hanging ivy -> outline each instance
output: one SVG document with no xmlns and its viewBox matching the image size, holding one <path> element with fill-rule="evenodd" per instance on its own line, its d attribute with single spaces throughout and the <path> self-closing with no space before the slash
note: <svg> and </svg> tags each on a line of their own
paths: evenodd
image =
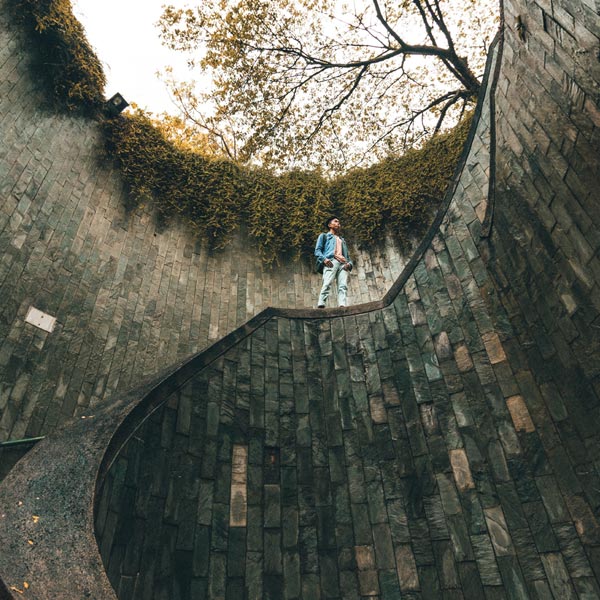
<svg viewBox="0 0 600 600">
<path fill-rule="evenodd" d="M 450 132 L 436 135 L 419 149 L 410 150 L 402 156 L 388 159 L 368 168 L 356 169 L 331 181 L 316 172 L 294 171 L 279 175 L 257 168 L 242 167 L 231 161 L 214 159 L 171 141 L 159 123 L 140 110 L 110 119 L 102 118 L 101 110 L 105 78 L 101 65 L 86 39 L 81 25 L 74 16 L 70 0 L 11 0 L 15 17 L 28 31 L 32 40 L 37 63 L 53 102 L 69 110 L 82 109 L 100 118 L 107 154 L 115 160 L 129 189 L 130 207 L 151 204 L 164 227 L 176 216 L 185 220 L 214 248 L 225 245 L 242 222 L 248 223 L 250 234 L 266 264 L 277 262 L 280 257 L 310 253 L 327 215 L 337 214 L 343 222 L 346 237 L 367 247 L 382 239 L 382 229 L 390 230 L 401 241 L 422 234 L 444 196 L 467 136 L 470 120 L 466 118 Z"/>
<path fill-rule="evenodd" d="M 101 64 L 86 38 L 82 25 L 73 14 L 70 0 L 9 0 L 14 20 L 22 26 L 31 42 L 30 48 L 33 52 L 35 72 L 39 74 L 39 79 L 47 89 L 49 97 L 54 104 L 69 110 L 82 110 L 89 114 L 95 114 L 104 102 L 104 88 L 106 80 Z"/>
<path fill-rule="evenodd" d="M 159 125 L 142 111 L 106 121 L 104 126 L 108 154 L 117 160 L 132 197 L 138 205 L 150 202 L 163 215 L 180 214 L 217 248 L 225 244 L 242 219 L 249 223 L 250 232 L 265 262 L 270 264 L 282 257 L 310 251 L 326 217 L 331 214 L 338 214 L 350 239 L 368 246 L 382 239 L 382 227 L 394 233 L 401 240 L 422 234 L 442 200 L 452 176 L 466 138 L 470 122 L 469 117 L 451 132 L 435 136 L 421 148 L 412 150 L 400 157 L 388 159 L 369 168 L 355 170 L 331 181 L 314 172 L 294 171 L 278 175 L 259 169 L 243 168 L 230 161 L 219 161 L 179 147 L 166 138 Z"/>
<path fill-rule="evenodd" d="M 353 232 L 353 240 L 369 245 L 381 238 L 380 229 L 384 227 L 393 232 L 400 242 L 422 235 L 429 224 L 435 211 L 439 207 L 452 178 L 467 137 L 472 117 L 468 116 L 459 125 L 449 132 L 436 135 L 418 149 L 411 149 L 401 156 L 387 159 L 367 169 L 357 169 L 338 178 L 332 185 L 334 201 L 344 219 L 345 227 Z"/>
</svg>

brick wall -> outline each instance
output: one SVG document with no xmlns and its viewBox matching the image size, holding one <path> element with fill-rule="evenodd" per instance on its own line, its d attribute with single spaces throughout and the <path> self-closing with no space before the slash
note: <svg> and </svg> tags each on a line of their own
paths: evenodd
<svg viewBox="0 0 600 600">
<path fill-rule="evenodd" d="M 323 321 L 274 318 L 196 377 L 146 422 L 120 455 L 104 483 L 97 518 L 97 533 L 106 570 L 119 598 L 171 597 L 326 598 L 394 597 L 435 598 L 580 598 L 600 596 L 600 494 L 597 375 L 598 359 L 594 297 L 598 285 L 592 273 L 597 255 L 580 240 L 576 250 L 567 240 L 577 240 L 576 218 L 588 224 L 581 237 L 594 244 L 594 185 L 568 197 L 568 169 L 558 157 L 570 146 L 561 126 L 568 120 L 586 124 L 585 100 L 567 110 L 570 119 L 549 120 L 557 108 L 547 96 L 558 84 L 536 88 L 551 61 L 516 56 L 510 6 L 505 16 L 509 27 L 496 98 L 496 203 L 488 202 L 489 104 L 485 104 L 476 139 L 445 220 L 392 306 L 371 313 Z M 543 205 L 567 203 L 561 225 L 545 227 Z M 547 147 L 526 144 L 537 121 L 549 131 Z M 595 154 L 570 168 L 584 178 L 596 172 Z M 588 118 L 586 129 L 571 140 L 585 147 L 598 137 Z M 492 235 L 481 240 L 483 222 L 493 211 Z M 152 552 L 155 547 L 170 548 L 166 555 Z"/>
<path fill-rule="evenodd" d="M 334 317 L 280 312 L 227 340 L 192 374 L 189 365 L 166 377 L 148 398 L 144 389 L 124 426 L 116 427 L 135 403 L 128 395 L 84 415 L 90 417 L 37 447 L 0 487 L 4 518 L 0 520 L 0 542 L 10 543 L 10 552 L 0 556 L 0 576 L 9 586 L 27 580 L 36 598 L 76 598 L 107 585 L 90 537 L 91 518 L 107 575 L 119 599 L 226 598 L 600 598 L 600 481 L 597 322 L 596 162 L 598 137 L 593 118 L 599 76 L 591 57 L 594 45 L 569 47 L 553 22 L 565 24 L 567 7 L 579 45 L 589 39 L 578 28 L 597 33 L 597 8 L 579 3 L 507 5 L 505 42 L 492 115 L 489 95 L 482 105 L 476 135 L 446 215 L 389 305 Z M 76 577 L 47 576 L 57 567 L 70 573 L 84 554 L 92 566 Z M 66 440 L 73 447 L 65 460 L 49 465 L 46 456 L 57 456 Z M 495 164 L 490 165 L 490 124 L 496 124 Z M 517 15 L 525 25 L 524 43 L 514 34 Z M 109 456 L 115 461 L 103 465 L 104 451 L 116 429 Z M 36 543 L 28 548 L 16 533 L 26 532 Z M 494 178 L 496 198 L 488 200 L 489 174 Z M 536 23 L 563 41 L 550 43 Z M 37 529 L 22 516 L 32 513 L 43 526 Z M 583 92 L 570 103 L 574 80 Z M 132 431 L 135 414 L 147 417 Z M 97 496 L 95 470 L 102 464 Z M 493 214 L 491 236 L 484 226 Z M 72 493 L 73 480 L 86 482 Z M 553 50 L 538 48 L 543 39 Z"/>
<path fill-rule="evenodd" d="M 532 512 L 543 500 L 532 492 L 536 475 L 544 475 L 550 489 L 555 483 L 551 470 L 532 471 L 528 465 L 540 450 L 540 439 L 504 348 L 510 348 L 515 336 L 506 314 L 497 301 L 477 245 L 486 209 L 490 105 L 485 102 L 473 145 L 446 217 L 407 282 L 389 307 L 366 313 L 332 319 L 273 318 L 194 377 L 139 428 L 113 464 L 99 493 L 96 528 L 99 546 L 109 578 L 119 598 L 350 598 L 375 597 L 453 598 L 518 597 L 529 590 L 547 590 L 549 584 L 533 542 L 533 533 L 542 535 L 546 522 L 535 522 L 529 531 L 521 503 Z M 578 546 L 577 557 L 589 572 L 589 563 Z"/>
<path fill-rule="evenodd" d="M 101 138 L 96 124 L 88 120 L 54 114 L 43 107 L 43 97 L 32 78 L 29 58 L 7 16 L 0 2 L 0 357 L 0 441 L 47 434 L 69 417 L 103 400 L 116 389 L 126 389 L 170 362 L 198 351 L 230 331 L 267 306 L 296 307 L 315 306 L 321 278 L 312 272 L 310 261 L 284 262 L 277 269 L 265 269 L 244 232 L 236 236 L 223 252 L 211 252 L 183 226 L 177 224 L 159 232 L 150 214 L 142 210 L 128 215 L 124 208 L 125 193 L 118 173 L 109 163 L 101 161 Z M 349 297 L 352 305 L 379 299 L 396 279 L 406 261 L 390 239 L 384 248 L 367 253 L 353 249 L 358 266 L 349 281 Z M 49 335 L 23 321 L 30 305 L 57 317 L 57 328 Z"/>
<path fill-rule="evenodd" d="M 497 272 L 497 282 L 509 311 L 522 321 L 519 328 L 540 354 L 533 360 L 560 364 L 560 372 L 568 372 L 569 387 L 575 382 L 577 390 L 569 395 L 584 396 L 595 406 L 594 397 L 600 394 L 600 199 L 598 184 L 600 173 L 600 24 L 597 2 L 549 0 L 536 2 L 507 2 L 504 60 L 496 99 L 498 141 L 496 221 L 490 247 L 491 267 Z M 519 32 L 516 25 L 519 18 L 524 27 Z"/>
</svg>

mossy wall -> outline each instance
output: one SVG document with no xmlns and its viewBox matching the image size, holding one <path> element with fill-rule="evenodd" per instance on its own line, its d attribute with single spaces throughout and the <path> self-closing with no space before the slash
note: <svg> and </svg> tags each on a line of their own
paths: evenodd
<svg viewBox="0 0 600 600">
<path fill-rule="evenodd" d="M 97 121 L 49 106 L 46 85 L 35 75 L 39 59 L 13 24 L 8 0 L 0 2 L 0 298 L 0 440 L 43 435 L 91 405 L 97 405 L 117 389 L 126 389 L 170 360 L 187 356 L 223 336 L 266 306 L 303 307 L 315 305 L 321 278 L 312 272 L 312 257 L 285 258 L 273 268 L 265 265 L 243 224 L 221 250 L 213 250 L 184 219 L 174 218 L 167 228 L 158 226 L 152 206 L 128 211 L 128 197 L 119 169 L 104 156 L 104 138 Z M 350 301 L 354 304 L 379 299 L 398 276 L 406 260 L 395 242 L 389 240 L 371 252 L 352 249 L 358 267 L 350 279 Z M 24 322 L 30 305 L 57 317 L 57 326 L 51 335 Z"/>
<path fill-rule="evenodd" d="M 28 49 L 33 59 L 31 69 L 45 90 L 47 103 L 59 111 L 83 112 L 88 115 L 98 115 L 102 110 L 106 80 L 101 62 L 88 42 L 82 25 L 73 14 L 70 0 L 7 0 L 6 6 L 9 10 L 12 24 L 23 32 L 28 42 Z"/>
<path fill-rule="evenodd" d="M 115 160 L 127 186 L 130 206 L 151 205 L 165 228 L 174 217 L 180 216 L 213 248 L 225 247 L 242 223 L 248 224 L 249 241 L 257 248 L 264 264 L 271 265 L 312 253 L 315 241 L 327 218 L 334 214 L 339 217 L 349 238 L 370 249 L 383 246 L 388 233 L 405 252 L 410 248 L 410 243 L 424 234 L 441 204 L 454 172 L 472 120 L 468 115 L 454 130 L 436 135 L 417 149 L 411 149 L 401 156 L 389 158 L 369 167 L 357 169 L 330 179 L 319 173 L 299 170 L 278 174 L 256 167 L 239 165 L 231 161 L 206 156 L 168 138 L 165 126 L 140 110 L 133 113 L 106 120 L 102 127 L 105 135 L 107 156 Z"/>
<path fill-rule="evenodd" d="M 0 543 L 0 575 L 8 587 L 28 585 L 32 597 L 53 598 L 107 597 L 109 579 L 119 598 L 434 598 L 600 598 L 600 401 L 598 373 L 598 111 L 598 16 L 588 1 L 541 0 L 507 5 L 501 75 L 482 108 L 482 121 L 448 211 L 389 304 L 337 315 L 276 313 L 170 374 L 144 362 L 165 378 L 152 395 L 113 395 L 114 404 L 98 403 L 70 428 L 39 444 L 0 486 Z M 42 143 L 50 139 L 30 95 L 3 120 L 16 157 L 9 162 L 8 216 L 4 216 L 2 281 L 9 299 L 1 315 L 7 336 L 0 351 L 4 372 L 19 378 L 2 389 L 5 414 L 36 414 L 38 396 L 26 394 L 30 380 L 68 407 L 67 392 L 83 371 L 94 385 L 94 366 L 109 356 L 89 352 L 99 346 L 131 377 L 129 351 L 140 357 L 154 338 L 159 358 L 176 354 L 188 294 L 168 295 L 193 273 L 176 264 L 190 252 L 183 235 L 153 241 L 155 231 L 148 220 L 147 238 L 115 223 L 120 191 L 118 177 L 109 180 L 82 143 L 67 158 L 87 157 L 90 170 L 45 171 L 62 151 L 58 138 L 48 152 Z M 55 386 L 56 363 L 26 371 L 21 368 L 29 356 L 56 349 L 50 336 L 34 335 L 13 316 L 20 293 L 30 298 L 40 290 L 60 291 L 73 316 L 64 329 L 69 350 L 85 368 L 63 370 Z M 123 258 L 122 248 L 155 248 L 169 275 L 156 269 L 161 308 L 144 303 L 144 268 Z M 71 144 L 90 131 L 82 120 L 58 119 L 50 123 Z M 42 285 L 18 259 L 27 252 L 46 273 Z M 1 59 L 12 91 L 19 59 Z M 97 184 L 110 198 L 97 206 L 84 203 Z M 96 302 L 96 276 L 115 282 Z M 151 312 L 156 338 L 141 337 L 147 312 Z M 107 223 L 100 240 L 83 235 L 104 219 Z M 55 187 L 74 202 L 66 205 L 48 194 Z M 98 482 L 95 475 L 109 444 L 111 454 Z M 93 328 L 76 319 L 90 309 Z M 104 566 L 92 537 L 93 517 Z M 36 228 L 37 214 L 44 215 L 46 228 Z M 132 300 L 141 309 L 122 312 Z M 120 334 L 128 323 L 135 338 Z M 497 195 L 488 197 L 490 176 Z M 97 325 L 103 337 L 90 338 Z"/>
</svg>

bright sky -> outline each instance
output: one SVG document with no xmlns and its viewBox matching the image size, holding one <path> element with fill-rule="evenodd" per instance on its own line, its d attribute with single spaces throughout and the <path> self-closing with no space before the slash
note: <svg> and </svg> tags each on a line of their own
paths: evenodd
<svg viewBox="0 0 600 600">
<path fill-rule="evenodd" d="M 162 46 L 158 34 L 158 29 L 155 25 L 161 14 L 163 4 L 172 4 L 178 7 L 184 6 L 189 0 L 78 0 L 72 0 L 74 13 L 84 27 L 87 37 L 103 64 L 108 81 L 105 91 L 107 98 L 119 91 L 129 103 L 133 102 L 156 113 L 166 110 L 175 112 L 165 85 L 156 77 L 156 72 L 167 66 L 173 66 L 176 74 L 182 79 L 188 79 L 184 56 L 179 52 L 170 51 Z"/>
</svg>

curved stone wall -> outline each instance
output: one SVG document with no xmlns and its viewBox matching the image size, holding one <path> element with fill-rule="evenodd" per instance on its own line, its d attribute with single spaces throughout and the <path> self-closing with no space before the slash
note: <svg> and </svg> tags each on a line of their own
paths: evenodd
<svg viewBox="0 0 600 600">
<path fill-rule="evenodd" d="M 558 512 L 557 529 L 581 575 L 591 581 L 593 572 L 547 459 L 536 423 L 544 417 L 542 408 L 528 409 L 532 372 L 514 361 L 515 332 L 495 293 L 478 247 L 485 204 L 489 114 L 485 106 L 470 154 L 443 223 L 390 306 L 354 315 L 322 320 L 281 315 L 272 318 L 193 377 L 144 422 L 118 454 L 99 490 L 96 527 L 100 550 L 110 580 L 119 598 L 261 598 L 468 597 L 551 597 L 551 590 L 563 585 L 559 554 L 535 547 L 553 537 L 543 504 Z M 570 510 L 580 512 L 583 538 L 594 545 L 600 540 L 593 515 L 583 500 Z"/>
<path fill-rule="evenodd" d="M 480 432 L 478 420 L 485 406 L 483 382 L 491 387 L 491 362 L 504 362 L 498 332 L 509 338 L 502 312 L 490 313 L 476 292 L 488 280 L 472 240 L 483 218 L 488 113 L 485 104 L 479 105 L 483 115 L 465 167 L 450 194 L 452 202 L 441 226 L 437 224 L 385 301 L 339 311 L 331 317 L 319 311 L 269 311 L 165 377 L 156 388 L 152 384 L 88 415 L 36 447 L 4 481 L 2 502 L 14 506 L 14 492 L 50 458 L 51 467 L 0 528 L 10 550 L 0 571 L 9 582 L 33 579 L 29 589 L 39 598 L 91 596 L 106 597 L 107 583 L 91 544 L 93 483 L 100 465 L 95 513 L 98 536 L 109 579 L 121 598 L 198 597 L 308 598 L 411 594 L 430 596 L 463 586 L 473 595 L 502 584 L 485 523 L 501 520 L 501 507 L 492 504 L 494 476 L 486 461 L 489 428 Z M 497 408 L 507 441 L 516 443 L 507 407 Z M 36 575 L 20 562 L 26 537 L 35 541 L 34 548 L 25 548 Z M 501 565 L 510 576 L 520 577 L 517 564 L 507 559 Z M 74 578 L 66 582 L 59 572 L 83 564 Z M 494 543 L 506 544 L 504 528 L 493 532 Z M 502 462 L 502 447 L 496 439 L 493 457 Z M 489 506 L 478 499 L 483 491 L 491 495 Z M 490 393 L 501 394 L 497 384 Z"/>
<path fill-rule="evenodd" d="M 595 57 L 600 19 L 591 2 L 540 0 L 505 6 L 505 35 L 495 96 L 479 104 L 481 118 L 447 210 L 382 302 L 329 312 L 269 309 L 200 354 L 129 393 L 86 413 L 35 448 L 0 486 L 0 541 L 8 551 L 0 555 L 0 576 L 7 586 L 37 598 L 115 597 L 121 598 L 511 598 L 600 598 L 600 493 L 597 304 L 598 278 L 597 125 L 594 120 L 600 76 Z"/>
<path fill-rule="evenodd" d="M 43 97 L 32 78 L 30 59 L 14 27 L 10 25 L 4 0 L 0 0 L 0 298 L 0 441 L 47 434 L 68 419 L 103 401 L 116 390 L 126 390 L 168 363 L 198 351 L 236 328 L 266 306 L 314 307 L 320 286 L 320 277 L 312 272 L 310 261 L 284 262 L 276 269 L 265 269 L 244 233 L 240 233 L 222 252 L 212 252 L 181 224 L 158 232 L 149 212 L 125 213 L 125 193 L 118 172 L 102 159 L 101 136 L 96 124 L 85 119 L 54 114 L 43 107 Z M 377 300 L 386 292 L 407 262 L 389 239 L 384 248 L 368 253 L 353 250 L 358 267 L 350 279 L 349 299 L 354 304 Z M 24 322 L 31 305 L 57 318 L 56 329 L 50 335 Z"/>
<path fill-rule="evenodd" d="M 497 111 L 498 159 L 496 165 L 496 207 L 493 232 L 490 243 L 490 267 L 495 276 L 502 300 L 519 331 L 529 362 L 538 365 L 549 403 L 557 386 L 570 411 L 579 412 L 577 429 L 596 429 L 600 421 L 600 247 L 600 66 L 599 54 L 600 20 L 597 4 L 576 0 L 539 2 L 518 2 L 507 3 L 504 61 L 496 98 Z M 524 24 L 518 33 L 517 26 L 519 19 Z M 591 433 L 579 431 L 585 440 Z"/>
</svg>

